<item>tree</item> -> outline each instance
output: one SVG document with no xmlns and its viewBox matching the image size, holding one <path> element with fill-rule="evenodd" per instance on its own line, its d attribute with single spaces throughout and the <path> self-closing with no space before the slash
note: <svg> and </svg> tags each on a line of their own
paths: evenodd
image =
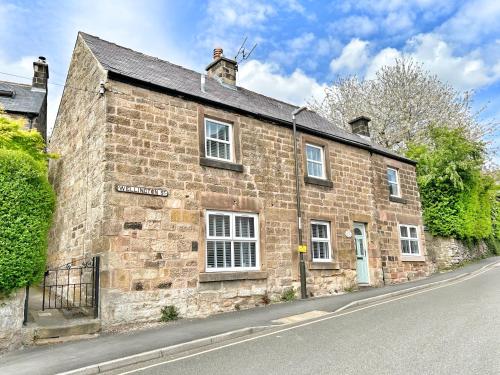
<svg viewBox="0 0 500 375">
<path fill-rule="evenodd" d="M 0 110 L 0 149 L 19 150 L 31 156 L 38 164 L 41 170 L 46 170 L 48 159 L 58 157 L 53 154 L 49 154 L 45 152 L 45 146 L 43 138 L 39 132 L 35 130 L 25 130 L 23 120 L 14 120 L 8 117 Z"/>
<path fill-rule="evenodd" d="M 47 178 L 47 160 L 49 156 L 43 152 L 44 148 L 43 140 L 40 134 L 34 130 L 28 131 L 22 129 L 22 122 L 12 120 L 0 114 L 0 266 L 0 295 L 7 295 L 12 291 L 38 281 L 43 275 L 45 267 L 47 244 L 47 237 L 55 202 L 55 196 Z"/>
<path fill-rule="evenodd" d="M 407 156 L 417 161 L 417 181 L 419 186 L 423 209 L 424 222 L 433 235 L 450 236 L 466 240 L 476 240 L 489 238 L 494 236 L 494 213 L 496 201 L 496 183 L 492 177 L 482 172 L 485 155 L 485 144 L 480 141 L 469 140 L 465 130 L 460 128 L 454 129 L 444 126 L 433 125 L 428 128 L 428 138 L 425 143 L 414 142 L 408 143 Z"/>
<path fill-rule="evenodd" d="M 404 152 L 409 141 L 426 142 L 429 128 L 433 125 L 446 126 L 453 129 L 458 128 L 463 129 L 468 139 L 479 140 L 493 129 L 493 123 L 482 123 L 477 119 L 480 112 L 474 112 L 471 107 L 473 98 L 473 92 L 459 93 L 450 86 L 442 82 L 435 76 L 424 70 L 422 66 L 407 56 L 396 60 L 395 65 L 381 67 L 373 80 L 362 80 L 355 76 L 338 79 L 334 84 L 326 89 L 326 97 L 321 103 L 315 102 L 310 104 L 314 110 L 337 125 L 348 129 L 348 121 L 360 115 L 371 117 L 371 134 L 374 141 L 388 148 Z"/>
</svg>

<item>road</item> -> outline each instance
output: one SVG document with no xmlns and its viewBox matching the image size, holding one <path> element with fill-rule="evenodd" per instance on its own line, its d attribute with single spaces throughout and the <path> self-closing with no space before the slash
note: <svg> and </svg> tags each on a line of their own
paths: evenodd
<svg viewBox="0 0 500 375">
<path fill-rule="evenodd" d="M 134 374 L 138 375 L 173 374 L 371 374 L 500 374 L 500 266 L 473 277 L 441 286 L 335 314 L 291 326 L 283 326 L 267 332 L 172 357 L 120 369 L 108 374 Z"/>
</svg>

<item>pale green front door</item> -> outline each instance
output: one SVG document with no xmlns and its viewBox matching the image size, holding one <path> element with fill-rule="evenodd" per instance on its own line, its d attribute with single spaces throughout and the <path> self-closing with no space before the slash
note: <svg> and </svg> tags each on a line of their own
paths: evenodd
<svg viewBox="0 0 500 375">
<path fill-rule="evenodd" d="M 359 284 L 368 284 L 369 282 L 368 255 L 367 252 L 367 244 L 366 235 L 365 224 L 361 223 L 354 223 L 354 236 L 356 252 L 357 266 L 357 280 Z"/>
</svg>

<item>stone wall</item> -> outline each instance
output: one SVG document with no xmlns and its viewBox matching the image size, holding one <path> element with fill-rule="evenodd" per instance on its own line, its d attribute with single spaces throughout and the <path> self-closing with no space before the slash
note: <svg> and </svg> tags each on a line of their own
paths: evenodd
<svg viewBox="0 0 500 375">
<path fill-rule="evenodd" d="M 103 327 L 139 321 L 158 320 L 162 306 L 176 305 L 184 317 L 206 316 L 213 313 L 255 306 L 280 297 L 285 288 L 299 288 L 293 137 L 290 128 L 147 89 L 108 79 L 104 102 L 98 97 L 64 94 L 50 151 L 62 153 L 61 159 L 51 164 L 51 176 L 59 197 L 54 228 L 51 233 L 50 260 L 54 265 L 82 254 L 102 253 L 101 294 L 101 316 Z M 300 133 L 299 154 L 301 177 L 305 175 L 304 144 L 309 142 L 324 146 L 328 180 L 321 183 L 310 178 L 300 177 L 304 234 L 309 251 L 306 255 L 308 290 L 309 295 L 339 294 L 356 286 L 356 261 L 354 240 L 345 233 L 353 228 L 353 222 L 364 222 L 367 228 L 370 284 L 376 286 L 425 276 L 430 272 L 425 253 L 425 241 L 421 235 L 422 256 L 402 260 L 399 241 L 398 223 L 422 225 L 414 166 L 392 160 L 359 148 Z M 259 218 L 260 270 L 255 272 L 205 272 L 205 214 L 207 210 L 217 210 L 256 213 Z M 233 123 L 235 143 L 235 168 L 225 169 L 204 159 L 203 138 L 205 116 Z M 103 74 L 83 42 L 78 40 L 68 79 L 89 88 L 96 87 Z M 312 262 L 310 248 L 310 220 L 330 221 L 333 260 L 325 263 Z M 388 165 L 399 168 L 404 201 L 389 201 L 386 171 Z M 116 184 L 167 188 L 169 197 L 158 197 L 117 192 Z"/>
<path fill-rule="evenodd" d="M 21 346 L 22 336 L 21 332 L 22 330 L 22 325 L 24 317 L 24 306 L 25 294 L 24 290 L 18 290 L 17 292 L 6 298 L 0 298 L 0 354 L 7 351 L 15 349 Z"/>
<path fill-rule="evenodd" d="M 98 94 L 99 82 L 105 79 L 105 72 L 101 69 L 79 36 L 69 68 L 66 84 L 52 135 L 48 147 L 49 151 L 59 155 L 58 159 L 49 161 L 49 179 L 53 186 L 57 196 L 55 213 L 49 237 L 48 262 L 51 267 L 57 267 L 76 259 L 87 258 L 102 252 L 101 242 L 105 239 L 102 235 L 103 199 L 104 154 L 105 134 L 104 122 L 105 114 L 105 98 Z"/>
<path fill-rule="evenodd" d="M 470 246 L 459 240 L 452 238 L 433 236 L 429 233 L 426 233 L 425 236 L 430 260 L 435 264 L 438 269 L 445 269 L 459 264 L 463 262 L 486 257 L 489 253 L 487 245 L 482 241 Z"/>
</svg>

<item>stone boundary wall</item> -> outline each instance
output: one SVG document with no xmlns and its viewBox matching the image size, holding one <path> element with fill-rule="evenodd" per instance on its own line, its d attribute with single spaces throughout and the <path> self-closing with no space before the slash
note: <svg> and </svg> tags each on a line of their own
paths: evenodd
<svg viewBox="0 0 500 375">
<path fill-rule="evenodd" d="M 462 263 L 462 262 L 485 257 L 489 253 L 488 248 L 484 241 L 481 241 L 472 247 L 468 247 L 465 243 L 459 240 L 452 238 L 433 236 L 429 233 L 425 233 L 427 251 L 432 262 L 440 269 L 447 268 Z"/>
<path fill-rule="evenodd" d="M 25 291 L 22 289 L 8 297 L 0 299 L 0 354 L 4 353 L 4 352 L 16 349 L 22 345 L 22 332 L 24 313 L 24 309 Z"/>
</svg>

